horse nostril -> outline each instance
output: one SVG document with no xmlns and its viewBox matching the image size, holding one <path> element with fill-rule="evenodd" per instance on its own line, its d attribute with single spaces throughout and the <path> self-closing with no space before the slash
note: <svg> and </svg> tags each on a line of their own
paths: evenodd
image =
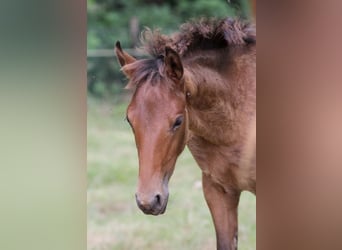
<svg viewBox="0 0 342 250">
<path fill-rule="evenodd" d="M 155 196 L 156 204 L 160 205 L 161 203 L 161 196 L 162 195 L 158 194 Z"/>
</svg>

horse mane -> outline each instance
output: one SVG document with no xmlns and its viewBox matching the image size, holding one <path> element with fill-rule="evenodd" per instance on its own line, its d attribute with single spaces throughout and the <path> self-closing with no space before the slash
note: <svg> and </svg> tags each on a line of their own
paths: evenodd
<svg viewBox="0 0 342 250">
<path fill-rule="evenodd" d="M 127 71 L 134 69 L 135 73 L 126 87 L 127 89 L 134 88 L 140 83 L 147 80 L 156 83 L 161 81 L 163 77 L 163 59 L 165 52 L 165 47 L 169 47 L 176 51 L 182 58 L 186 57 L 189 53 L 199 50 L 210 50 L 240 46 L 238 47 L 256 43 L 256 36 L 255 29 L 253 25 L 245 21 L 228 18 L 221 19 L 213 18 L 204 18 L 197 20 L 192 20 L 182 25 L 179 32 L 169 36 L 162 34 L 159 29 L 153 30 L 147 28 L 142 32 L 141 41 L 142 45 L 140 49 L 148 53 L 153 58 L 138 60 L 131 64 L 124 66 L 123 69 Z"/>
<path fill-rule="evenodd" d="M 251 23 L 241 20 L 229 18 L 220 19 L 216 18 L 202 18 L 198 20 L 194 19 L 181 25 L 179 32 L 171 36 L 167 36 L 160 33 L 158 29 L 153 31 L 147 28 L 142 34 L 141 40 L 142 44 L 142 49 L 155 58 L 159 57 L 164 54 L 165 48 L 167 46 L 173 49 L 182 57 L 195 50 L 203 50 L 218 49 L 228 47 L 239 46 L 256 43 L 256 38 L 255 27 Z"/>
</svg>

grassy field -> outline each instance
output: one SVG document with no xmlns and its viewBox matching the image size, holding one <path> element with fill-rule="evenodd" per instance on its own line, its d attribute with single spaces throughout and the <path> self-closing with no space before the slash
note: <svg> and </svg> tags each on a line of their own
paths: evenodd
<svg viewBox="0 0 342 250">
<path fill-rule="evenodd" d="M 88 97 L 88 192 L 87 196 L 88 218 L 88 249 L 137 250 L 177 250 L 181 249 L 202 250 L 208 250 L 215 249 L 215 234 L 209 211 L 205 202 L 200 184 L 201 176 L 200 170 L 186 149 L 177 162 L 175 170 L 169 184 L 169 190 L 170 194 L 168 206 L 165 214 L 160 216 L 148 216 L 143 214 L 136 205 L 134 195 L 136 187 L 138 168 L 138 161 L 132 132 L 124 119 L 127 102 L 115 100 L 110 101 L 99 101 Z M 256 202 L 254 195 L 244 192 L 241 197 L 239 212 L 239 250 L 251 250 L 256 248 L 256 220 L 255 216 Z"/>
</svg>

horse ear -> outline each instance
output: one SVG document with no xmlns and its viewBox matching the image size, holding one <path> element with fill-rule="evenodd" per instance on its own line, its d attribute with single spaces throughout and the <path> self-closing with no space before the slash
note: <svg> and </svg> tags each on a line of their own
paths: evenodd
<svg viewBox="0 0 342 250">
<path fill-rule="evenodd" d="M 174 80 L 178 81 L 182 78 L 183 74 L 183 66 L 180 57 L 177 52 L 172 49 L 169 47 L 165 47 L 165 55 L 164 60 L 166 72 L 167 76 Z"/>
<path fill-rule="evenodd" d="M 115 52 L 119 62 L 121 66 L 126 66 L 124 65 L 129 64 L 135 62 L 136 60 L 135 58 L 131 56 L 127 53 L 122 50 L 121 45 L 119 41 L 117 41 L 115 47 Z"/>
<path fill-rule="evenodd" d="M 129 64 L 133 63 L 137 60 L 136 59 L 124 51 L 122 50 L 121 45 L 119 41 L 117 41 L 114 49 L 117 57 L 118 61 L 120 64 L 124 73 L 129 79 L 133 72 L 133 70 L 128 70 L 127 68 L 129 67 L 123 67 Z"/>
</svg>

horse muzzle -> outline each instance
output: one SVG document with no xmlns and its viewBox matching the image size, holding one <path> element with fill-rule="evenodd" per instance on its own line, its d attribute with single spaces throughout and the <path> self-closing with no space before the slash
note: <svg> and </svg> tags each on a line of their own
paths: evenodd
<svg viewBox="0 0 342 250">
<path fill-rule="evenodd" d="M 153 215 L 159 215 L 164 213 L 166 209 L 168 200 L 168 194 L 164 195 L 163 195 L 159 193 L 149 196 L 144 196 L 138 194 L 138 192 L 135 196 L 138 207 L 146 214 Z"/>
</svg>

